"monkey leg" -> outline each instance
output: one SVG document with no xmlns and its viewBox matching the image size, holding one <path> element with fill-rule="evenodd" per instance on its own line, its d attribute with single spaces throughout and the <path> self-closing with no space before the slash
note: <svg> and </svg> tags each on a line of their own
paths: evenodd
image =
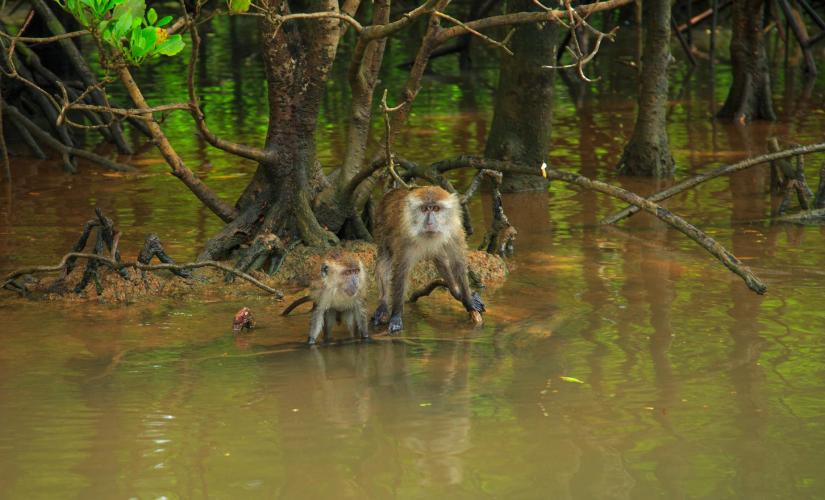
<svg viewBox="0 0 825 500">
<path fill-rule="evenodd" d="M 359 307 L 353 310 L 352 315 L 354 319 L 356 332 L 363 339 L 369 339 L 369 333 L 367 321 L 367 316 L 365 311 L 363 307 Z"/>
<path fill-rule="evenodd" d="M 438 273 L 447 284 L 447 288 L 451 295 L 457 300 L 463 303 L 464 301 L 461 294 L 461 290 L 460 286 L 456 281 L 447 262 L 442 258 L 437 258 L 435 261 L 435 265 Z"/>
<path fill-rule="evenodd" d="M 391 275 L 392 265 L 391 260 L 387 252 L 380 249 L 376 264 L 376 279 L 379 297 L 379 302 L 372 319 L 374 325 L 377 326 L 387 323 L 389 319 L 388 299 L 389 291 L 391 287 Z"/>
<path fill-rule="evenodd" d="M 392 313 L 389 322 L 388 330 L 391 335 L 400 332 L 403 327 L 402 317 L 406 292 L 406 284 L 409 267 L 409 262 L 405 259 L 400 262 L 393 262 L 394 266 L 392 277 Z"/>
<path fill-rule="evenodd" d="M 483 312 L 487 309 L 478 292 L 470 292 L 470 280 L 467 276 L 467 263 L 462 256 L 453 259 L 448 267 L 445 262 L 442 264 L 448 273 L 442 275 L 450 286 L 450 293 L 463 304 L 467 312 Z M 438 260 L 435 265 L 438 266 Z M 448 279 L 447 275 L 451 276 Z"/>
<path fill-rule="evenodd" d="M 337 322 L 338 312 L 328 308 L 324 315 L 324 326 L 323 324 L 324 340 L 326 342 L 330 342 L 332 338 L 332 331 L 333 327 Z"/>
<path fill-rule="evenodd" d="M 323 328 L 325 327 L 324 323 L 325 315 L 323 311 L 317 307 L 313 309 L 312 314 L 309 333 L 307 343 L 311 345 L 315 344 L 318 336 Z"/>
</svg>

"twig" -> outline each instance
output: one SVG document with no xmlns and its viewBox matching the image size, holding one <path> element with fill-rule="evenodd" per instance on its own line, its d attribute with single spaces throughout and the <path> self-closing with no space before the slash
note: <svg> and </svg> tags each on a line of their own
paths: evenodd
<svg viewBox="0 0 825 500">
<path fill-rule="evenodd" d="M 818 143 L 798 147 L 750 158 L 734 164 L 720 167 L 708 172 L 692 177 L 654 194 L 646 199 L 652 202 L 662 201 L 714 178 L 746 169 L 761 164 L 776 160 L 814 152 L 825 151 L 825 143 Z M 630 206 L 617 213 L 602 220 L 600 224 L 613 224 L 636 213 L 641 209 L 637 206 Z"/>
<path fill-rule="evenodd" d="M 0 31 L 0 37 L 8 39 L 14 42 L 45 44 L 56 42 L 66 39 L 81 37 L 91 33 L 87 30 L 83 30 L 79 31 L 69 32 L 47 37 L 27 37 L 11 35 L 7 33 Z"/>
<path fill-rule="evenodd" d="M 186 10 L 185 4 L 181 0 L 181 5 L 190 35 L 192 43 L 191 54 L 188 66 L 187 85 L 189 96 L 189 102 L 187 106 L 195 122 L 199 132 L 208 143 L 217 148 L 241 157 L 264 163 L 272 163 L 275 158 L 275 152 L 233 142 L 220 138 L 208 128 L 204 114 L 200 106 L 196 92 L 195 79 L 195 72 L 200 44 L 200 37 L 193 18 Z M 195 1 L 195 16 L 199 15 L 200 3 Z"/>
<path fill-rule="evenodd" d="M 181 264 L 143 264 L 136 262 L 119 262 L 103 255 L 75 252 L 71 252 L 63 256 L 59 264 L 52 266 L 36 266 L 20 269 L 9 274 L 4 281 L 0 288 L 4 288 L 17 278 L 26 274 L 57 272 L 62 271 L 69 259 L 88 259 L 97 261 L 116 271 L 129 268 L 147 271 L 165 270 L 178 271 L 206 267 L 212 267 L 235 275 L 270 293 L 279 299 L 283 297 L 282 292 L 270 287 L 244 272 L 238 271 L 227 265 L 216 261 L 205 261 Z"/>
<path fill-rule="evenodd" d="M 471 34 L 480 38 L 489 44 L 500 48 L 509 55 L 512 56 L 513 52 L 505 45 L 479 32 L 468 26 L 463 22 L 440 11 L 434 11 L 433 14 L 455 24 L 463 27 Z"/>
<path fill-rule="evenodd" d="M 381 102 L 381 108 L 384 114 L 385 130 L 385 157 L 387 161 L 387 166 L 390 173 L 395 180 L 397 182 L 406 189 L 411 189 L 411 186 L 406 183 L 397 173 L 395 170 L 393 155 L 391 151 L 391 129 L 389 113 L 397 111 L 403 107 L 405 103 L 400 104 L 392 108 L 388 107 L 387 102 L 387 90 L 385 87 Z"/>
<path fill-rule="evenodd" d="M 532 175 L 542 175 L 551 180 L 558 180 L 615 197 L 640 208 L 662 220 L 687 236 L 706 250 L 730 270 L 742 278 L 750 289 L 759 294 L 764 294 L 767 289 L 766 285 L 731 253 L 712 238 L 677 215 L 651 201 L 625 189 L 569 172 L 559 171 L 548 167 L 541 168 L 505 161 L 467 156 L 462 156 L 454 159 L 437 162 L 432 167 L 441 172 L 459 168 L 483 168 L 513 173 Z"/>
</svg>

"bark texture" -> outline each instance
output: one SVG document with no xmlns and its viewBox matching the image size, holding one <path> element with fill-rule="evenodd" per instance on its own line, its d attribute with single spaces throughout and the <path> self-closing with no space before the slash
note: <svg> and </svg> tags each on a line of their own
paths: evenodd
<svg viewBox="0 0 825 500">
<path fill-rule="evenodd" d="M 542 65 L 555 65 L 554 57 L 557 29 L 556 24 L 518 26 L 513 34 L 511 47 L 514 56 L 502 54 L 498 90 L 495 100 L 494 115 L 484 154 L 490 159 L 510 161 L 539 167 L 546 159 L 550 146 L 553 97 L 553 86 L 555 70 L 542 68 Z M 547 181 L 541 177 L 512 174 L 506 174 L 501 187 L 501 192 L 514 192 L 546 189 Z M 509 3 L 509 12 L 520 12 L 536 10 L 536 5 L 531 0 L 516 0 Z"/>
<path fill-rule="evenodd" d="M 718 114 L 719 118 L 727 118 L 739 123 L 760 119 L 775 120 L 776 116 L 773 109 L 766 53 L 762 28 L 763 24 L 764 0 L 734 0 L 732 4 L 732 39 L 730 49 L 733 74 L 733 81 L 727 99 Z"/>
<path fill-rule="evenodd" d="M 618 166 L 619 173 L 626 175 L 661 177 L 673 176 L 674 163 L 667 138 L 668 74 L 668 64 L 670 57 L 670 23 L 671 9 L 669 0 L 645 0 L 643 6 L 644 44 L 637 116 L 633 134 L 624 151 Z"/>
<path fill-rule="evenodd" d="M 309 246 L 325 246 L 338 238 L 319 223 L 312 209 L 311 199 L 323 186 L 313 180 L 323 178 L 316 160 L 315 130 L 326 82 L 336 54 L 340 33 L 340 21 L 334 18 L 324 18 L 294 21 L 283 23 L 273 19 L 261 18 L 262 55 L 267 75 L 269 123 L 264 149 L 272 155 L 272 160 L 260 163 L 253 180 L 237 202 L 238 217 L 207 243 L 200 260 L 223 259 L 235 248 L 259 234 L 275 234 L 287 241 L 299 238 Z M 282 15 L 298 12 L 338 11 L 338 2 L 331 0 L 316 2 L 266 0 L 263 6 Z"/>
</svg>

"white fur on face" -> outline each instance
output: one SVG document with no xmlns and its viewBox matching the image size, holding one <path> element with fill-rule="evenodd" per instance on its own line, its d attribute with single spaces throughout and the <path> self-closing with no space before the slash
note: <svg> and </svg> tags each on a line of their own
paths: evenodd
<svg viewBox="0 0 825 500">
<path fill-rule="evenodd" d="M 447 198 L 431 203 L 439 206 L 440 210 L 432 214 L 435 218 L 439 234 L 433 234 L 425 231 L 426 214 L 420 209 L 427 201 L 415 196 L 409 196 L 406 201 L 407 207 L 402 216 L 402 223 L 406 229 L 407 236 L 414 240 L 431 239 L 439 239 L 452 234 L 461 227 L 460 215 L 457 211 L 460 205 L 455 194 L 450 194 Z"/>
<path fill-rule="evenodd" d="M 344 270 L 342 267 L 334 263 L 328 263 L 329 266 L 327 276 L 324 280 L 325 286 L 330 293 L 326 293 L 319 297 L 320 301 L 319 307 L 326 309 L 341 310 L 349 309 L 358 301 L 362 300 L 365 286 L 364 280 L 365 274 L 363 263 L 359 263 L 359 286 L 356 294 L 352 296 L 348 295 L 345 290 L 346 285 L 348 278 L 343 280 L 341 274 Z"/>
<path fill-rule="evenodd" d="M 444 246 L 449 243 L 453 236 L 462 230 L 459 209 L 460 205 L 455 194 L 450 194 L 448 197 L 431 203 L 440 207 L 439 211 L 430 213 L 435 219 L 438 233 L 426 232 L 425 225 L 427 214 L 421 211 L 422 205 L 429 202 L 418 197 L 412 196 L 407 197 L 407 208 L 402 215 L 402 221 L 407 237 L 414 241 L 408 250 L 407 257 L 412 265 L 419 261 L 442 253 Z"/>
</svg>

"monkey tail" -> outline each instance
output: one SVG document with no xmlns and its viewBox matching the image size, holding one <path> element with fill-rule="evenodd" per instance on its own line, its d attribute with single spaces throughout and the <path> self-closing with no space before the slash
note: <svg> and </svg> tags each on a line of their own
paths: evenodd
<svg viewBox="0 0 825 500">
<path fill-rule="evenodd" d="M 305 296 L 296 300 L 292 303 L 282 312 L 281 316 L 286 316 L 293 310 L 297 307 L 307 302 L 312 302 L 312 298 L 309 296 Z"/>
</svg>

